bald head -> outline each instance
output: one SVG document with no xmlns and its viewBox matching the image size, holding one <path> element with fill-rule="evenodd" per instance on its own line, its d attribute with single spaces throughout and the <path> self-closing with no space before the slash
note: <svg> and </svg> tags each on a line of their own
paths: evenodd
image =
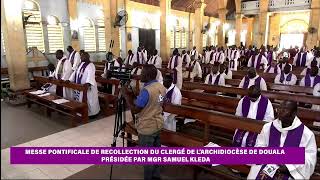
<svg viewBox="0 0 320 180">
<path fill-rule="evenodd" d="M 247 74 L 250 79 L 254 78 L 255 76 L 256 78 L 256 69 L 252 67 L 250 69 L 249 67 Z"/>
<path fill-rule="evenodd" d="M 280 105 L 278 112 L 279 119 L 282 123 L 282 126 L 283 128 L 291 126 L 293 121 L 296 116 L 298 108 L 298 103 L 294 101 L 292 101 L 286 100 L 288 101 L 283 101 Z"/>
<path fill-rule="evenodd" d="M 261 93 L 261 90 L 259 86 L 253 85 L 249 87 L 248 92 L 248 96 L 252 102 L 258 101 L 256 100 L 260 97 Z"/>
</svg>

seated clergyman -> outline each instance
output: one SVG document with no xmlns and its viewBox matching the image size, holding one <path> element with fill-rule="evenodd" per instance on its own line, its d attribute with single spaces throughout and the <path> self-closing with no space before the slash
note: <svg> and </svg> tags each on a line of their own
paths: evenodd
<svg viewBox="0 0 320 180">
<path fill-rule="evenodd" d="M 261 132 L 258 136 L 256 143 L 256 147 L 305 147 L 305 164 L 296 164 L 274 165 L 253 165 L 248 176 L 248 179 L 309 179 L 313 173 L 316 165 L 317 153 L 317 149 L 315 137 L 314 133 L 307 127 L 303 124 L 297 116 L 297 111 L 298 107 L 296 102 L 288 101 L 283 101 L 278 112 L 279 118 L 269 123 L 265 124 Z M 273 171 L 269 169 L 274 169 Z"/>
</svg>

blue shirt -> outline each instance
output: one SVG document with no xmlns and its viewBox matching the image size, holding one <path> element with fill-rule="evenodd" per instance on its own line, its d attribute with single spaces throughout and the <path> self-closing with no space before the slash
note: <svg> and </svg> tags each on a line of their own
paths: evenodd
<svg viewBox="0 0 320 180">
<path fill-rule="evenodd" d="M 144 108 L 147 104 L 149 100 L 149 95 L 148 91 L 145 88 L 143 88 L 135 101 L 135 105 L 139 107 L 140 108 Z M 145 87 L 153 83 L 157 82 L 157 80 L 154 80 L 150 81 L 144 84 L 144 87 Z"/>
</svg>

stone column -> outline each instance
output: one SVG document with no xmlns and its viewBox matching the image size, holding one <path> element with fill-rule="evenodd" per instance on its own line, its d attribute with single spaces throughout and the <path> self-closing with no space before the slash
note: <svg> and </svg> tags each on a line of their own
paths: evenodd
<svg viewBox="0 0 320 180">
<path fill-rule="evenodd" d="M 259 37 L 257 43 L 258 48 L 260 48 L 261 45 L 266 45 L 266 41 L 268 29 L 268 8 L 269 0 L 260 0 L 260 6 L 259 23 Z"/>
<path fill-rule="evenodd" d="M 78 17 L 77 4 L 77 0 L 68 0 L 68 10 L 70 18 L 70 24 L 71 34 L 74 30 L 75 31 L 79 34 L 79 26 Z M 71 45 L 75 50 L 79 51 L 80 49 L 80 43 L 79 39 L 71 39 Z"/>
<path fill-rule="evenodd" d="M 243 17 L 241 13 L 241 0 L 235 0 L 236 10 L 236 34 L 235 38 L 236 46 L 240 46 L 241 42 L 241 37 L 242 23 L 242 19 Z"/>
<path fill-rule="evenodd" d="M 224 47 L 226 46 L 225 41 L 225 34 L 224 25 L 226 22 L 226 18 L 227 10 L 225 9 L 220 9 L 218 10 L 219 14 L 219 19 L 221 23 L 220 24 L 218 27 L 218 46 L 222 46 Z"/>
<path fill-rule="evenodd" d="M 252 45 L 253 41 L 253 24 L 254 18 L 248 18 L 246 19 L 247 23 L 247 27 L 246 42 L 246 46 L 249 47 L 247 46 Z"/>
<path fill-rule="evenodd" d="M 112 39 L 114 42 L 112 51 L 115 56 L 119 56 L 120 55 L 120 51 L 119 32 L 119 27 L 115 27 L 114 24 L 115 24 L 115 20 L 118 11 L 117 0 L 105 0 L 107 1 L 103 1 L 103 5 L 105 20 L 105 28 L 106 38 L 107 50 L 109 50 L 109 46 Z"/>
<path fill-rule="evenodd" d="M 272 45 L 275 46 L 279 45 L 280 41 L 280 14 L 279 14 L 276 13 L 271 16 L 270 15 L 269 32 L 268 41 L 268 45 Z"/>
<path fill-rule="evenodd" d="M 193 31 L 192 20 L 191 15 L 192 17 L 191 13 L 189 13 L 188 18 L 188 49 L 192 49 L 193 47 Z"/>
<path fill-rule="evenodd" d="M 318 45 L 319 47 L 320 35 L 320 20 L 319 22 L 320 16 L 320 0 L 312 0 L 310 16 L 309 24 L 309 28 L 314 28 L 318 31 L 316 31 L 312 33 L 308 32 L 307 39 L 307 45 L 309 49 L 313 48 L 313 46 Z"/>
<path fill-rule="evenodd" d="M 242 14 L 236 14 L 236 37 L 235 35 L 236 46 L 240 46 L 241 42 L 241 37 L 242 21 Z"/>
<path fill-rule="evenodd" d="M 25 39 L 22 20 L 21 11 L 24 0 L 16 0 L 14 3 L 10 0 L 1 0 L 1 23 L 3 32 L 6 54 L 6 60 L 8 68 L 8 72 L 10 81 L 10 90 L 17 91 L 27 89 L 30 87 L 30 82 L 28 76 L 28 69 L 27 64 Z"/>
<path fill-rule="evenodd" d="M 206 5 L 205 6 L 204 0 L 200 0 L 195 8 L 195 14 L 194 18 L 195 26 L 195 45 L 197 49 L 198 52 L 202 52 L 203 48 L 203 35 L 201 31 L 202 31 L 203 27 L 203 23 L 204 9 Z"/>
<path fill-rule="evenodd" d="M 160 55 L 162 59 L 164 62 L 169 61 L 170 53 L 170 35 L 169 22 L 167 21 L 170 16 L 171 6 L 171 0 L 160 0 L 160 10 L 161 14 L 160 21 Z"/>
</svg>

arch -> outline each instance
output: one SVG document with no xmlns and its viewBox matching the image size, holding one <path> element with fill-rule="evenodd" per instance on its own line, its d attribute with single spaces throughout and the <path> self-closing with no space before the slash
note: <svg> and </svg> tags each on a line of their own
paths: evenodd
<svg viewBox="0 0 320 180">
<path fill-rule="evenodd" d="M 308 31 L 309 23 L 301 19 L 293 19 L 289 21 L 288 21 L 281 26 L 280 27 L 280 33 L 287 34 L 300 33 L 304 33 Z"/>
<path fill-rule="evenodd" d="M 40 11 L 40 5 L 38 4 L 39 3 L 33 0 L 25 0 L 24 3 L 23 10 L 39 11 Z"/>
<path fill-rule="evenodd" d="M 48 15 L 47 20 L 48 24 L 53 25 L 59 25 L 60 21 L 59 20 L 56 16 L 52 15 Z"/>
<path fill-rule="evenodd" d="M 94 27 L 94 23 L 93 20 L 87 17 L 88 18 L 83 18 L 81 21 L 81 27 Z"/>
</svg>

